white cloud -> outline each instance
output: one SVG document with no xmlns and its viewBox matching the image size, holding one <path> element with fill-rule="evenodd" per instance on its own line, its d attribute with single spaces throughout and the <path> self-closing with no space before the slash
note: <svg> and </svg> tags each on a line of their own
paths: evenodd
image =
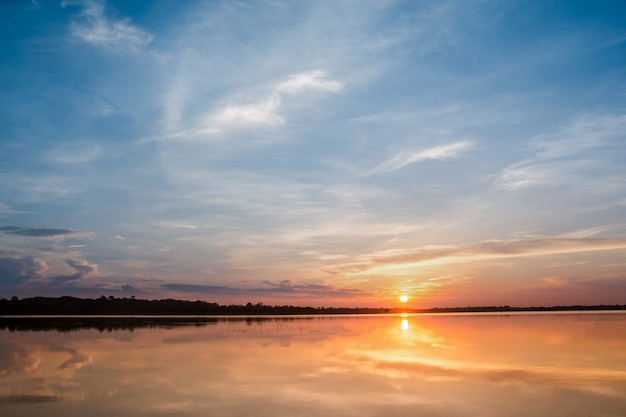
<svg viewBox="0 0 626 417">
<path fill-rule="evenodd" d="M 343 84 L 341 82 L 327 78 L 326 70 L 315 70 L 313 71 L 290 75 L 289 79 L 279 84 L 276 88 L 277 91 L 290 94 L 296 94 L 308 90 L 315 90 L 333 92 L 338 92 L 343 88 Z"/>
<path fill-rule="evenodd" d="M 530 146 L 535 152 L 534 156 L 510 165 L 502 170 L 495 182 L 496 189 L 513 191 L 535 186 L 548 184 L 573 183 L 580 185 L 592 178 L 584 174 L 590 173 L 601 164 L 605 167 L 611 163 L 602 147 L 611 145 L 611 141 L 617 142 L 623 140 L 626 135 L 626 114 L 584 114 L 579 116 L 569 124 L 553 133 L 544 133 L 536 136 L 530 140 Z"/>
<path fill-rule="evenodd" d="M 596 114 L 583 114 L 571 123 L 555 133 L 543 134 L 537 136 L 531 140 L 532 146 L 538 150 L 538 157 L 542 159 L 555 158 L 571 155 L 593 148 L 598 147 L 604 144 L 612 138 L 619 137 L 623 137 L 626 130 L 626 115 Z"/>
<path fill-rule="evenodd" d="M 278 126 L 284 124 L 284 118 L 277 113 L 281 103 L 280 95 L 272 95 L 269 99 L 255 103 L 246 105 L 240 105 L 228 106 L 220 110 L 211 117 L 211 121 L 219 128 L 221 126 L 259 125 Z"/>
<path fill-rule="evenodd" d="M 67 259 L 66 262 L 67 264 L 81 274 L 82 277 L 88 276 L 94 274 L 98 272 L 98 265 L 93 263 L 89 263 L 88 261 L 80 259 Z"/>
<path fill-rule="evenodd" d="M 368 173 L 373 174 L 395 171 L 413 163 L 429 159 L 440 160 L 453 159 L 458 157 L 472 146 L 471 142 L 467 141 L 461 141 L 453 143 L 439 146 L 416 152 L 406 151 L 398 153 L 392 158 L 383 162 Z"/>
<path fill-rule="evenodd" d="M 392 112 L 382 112 L 380 113 L 360 116 L 348 119 L 348 122 L 353 123 L 383 123 L 396 122 L 409 119 L 414 115 L 404 112 L 400 112 L 396 113 Z"/>
<path fill-rule="evenodd" d="M 67 0 L 61 3 L 62 7 L 76 5 L 82 8 L 78 18 L 71 23 L 71 31 L 74 36 L 88 43 L 101 46 L 112 47 L 122 50 L 137 50 L 149 44 L 153 38 L 152 35 L 131 24 L 129 18 L 117 20 L 109 18 L 105 15 L 105 3 L 94 0 L 73 1 Z"/>
<path fill-rule="evenodd" d="M 557 175 L 558 170 L 550 169 L 550 166 L 545 165 L 541 166 L 535 165 L 531 166 L 517 165 L 512 165 L 502 171 L 499 178 L 496 183 L 498 189 L 513 191 L 548 182 L 554 179 Z"/>
<path fill-rule="evenodd" d="M 273 127 L 285 125 L 285 118 L 279 111 L 284 107 L 282 98 L 284 94 L 296 95 L 311 90 L 334 92 L 340 91 L 343 87 L 341 82 L 326 78 L 326 71 L 320 70 L 308 72 L 290 75 L 288 79 L 272 88 L 266 98 L 247 104 L 230 104 L 219 107 L 210 112 L 204 119 L 193 128 L 181 131 L 168 135 L 168 139 L 194 138 L 200 136 L 220 134 L 233 129 L 264 126 Z M 179 124 L 182 118 L 180 110 L 184 104 L 183 96 L 187 96 L 187 91 L 175 94 L 166 101 L 168 124 L 172 125 Z"/>
<path fill-rule="evenodd" d="M 560 235 L 560 237 L 568 238 L 579 239 L 595 236 L 601 233 L 606 231 L 607 227 L 592 227 L 594 228 L 583 229 Z"/>
<path fill-rule="evenodd" d="M 178 222 L 168 221 L 161 221 L 159 222 L 155 222 L 155 225 L 162 228 L 171 229 L 196 229 L 200 228 L 198 226 L 194 224 Z"/>
</svg>

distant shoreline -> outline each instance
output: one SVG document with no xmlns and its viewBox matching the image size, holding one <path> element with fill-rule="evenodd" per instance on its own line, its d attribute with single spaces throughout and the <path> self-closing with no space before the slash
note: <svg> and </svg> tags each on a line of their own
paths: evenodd
<svg viewBox="0 0 626 417">
<path fill-rule="evenodd" d="M 425 309 L 393 308 L 325 307 L 308 307 L 288 305 L 276 306 L 261 303 L 240 305 L 223 305 L 202 301 L 191 301 L 170 299 L 150 300 L 127 298 L 102 297 L 93 299 L 65 296 L 63 297 L 35 297 L 19 299 L 15 297 L 9 300 L 4 298 L 0 299 L 0 316 L 143 316 L 255 316 L 347 314 L 372 314 L 427 313 L 431 314 L 442 313 L 519 312 L 584 311 L 626 310 L 626 305 L 597 305 L 539 306 L 521 307 L 505 305 L 497 306 L 438 307 Z"/>
<path fill-rule="evenodd" d="M 128 331 L 132 332 L 141 329 L 154 329 L 195 328 L 208 327 L 224 323 L 244 323 L 248 325 L 262 326 L 266 323 L 286 323 L 298 321 L 319 321 L 368 319 L 374 317 L 385 317 L 406 320 L 410 317 L 419 321 L 418 317 L 437 316 L 443 319 L 452 319 L 456 317 L 497 317 L 508 318 L 516 316 L 544 315 L 544 316 L 596 314 L 626 314 L 626 308 L 602 309 L 593 310 L 551 310 L 495 311 L 420 312 L 394 313 L 343 313 L 297 314 L 241 314 L 187 315 L 125 315 L 121 314 L 115 315 L 0 315 L 0 331 L 19 332 L 48 332 L 53 331 L 66 333 L 85 330 L 95 330 L 101 332 Z"/>
</svg>

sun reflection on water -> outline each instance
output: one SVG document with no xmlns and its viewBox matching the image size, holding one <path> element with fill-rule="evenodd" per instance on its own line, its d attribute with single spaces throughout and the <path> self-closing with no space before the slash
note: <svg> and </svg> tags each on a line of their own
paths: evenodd
<svg viewBox="0 0 626 417">
<path fill-rule="evenodd" d="M 409 329 L 409 323 L 408 319 L 402 319 L 401 322 L 401 329 L 404 331 L 408 331 Z"/>
</svg>

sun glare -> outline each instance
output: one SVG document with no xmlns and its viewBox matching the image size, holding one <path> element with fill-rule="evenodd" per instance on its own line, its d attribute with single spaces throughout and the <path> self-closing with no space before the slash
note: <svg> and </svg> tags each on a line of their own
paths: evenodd
<svg viewBox="0 0 626 417">
<path fill-rule="evenodd" d="M 406 295 L 401 295 L 400 298 L 399 297 L 401 303 L 406 303 L 409 299 L 410 298 Z"/>
</svg>

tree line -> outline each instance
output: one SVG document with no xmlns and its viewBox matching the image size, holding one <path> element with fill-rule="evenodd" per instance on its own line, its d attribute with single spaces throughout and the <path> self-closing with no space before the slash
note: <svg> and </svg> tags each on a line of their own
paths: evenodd
<svg viewBox="0 0 626 417">
<path fill-rule="evenodd" d="M 152 300 L 131 298 L 102 297 L 94 299 L 65 296 L 61 297 L 36 297 L 20 299 L 14 297 L 9 300 L 0 298 L 0 315 L 292 315 L 315 314 L 383 314 L 397 312 L 401 310 L 388 308 L 359 308 L 337 307 L 305 307 L 289 305 L 276 306 L 272 305 L 266 305 L 260 302 L 256 304 L 248 303 L 244 305 L 221 305 L 212 302 L 169 299 Z"/>
<path fill-rule="evenodd" d="M 539 311 L 574 311 L 597 310 L 626 310 L 626 305 L 601 305 L 587 306 L 581 305 L 540 307 L 488 306 L 446 307 L 423 309 L 391 308 L 314 307 L 286 305 L 267 305 L 262 303 L 239 305 L 221 305 L 213 302 L 170 299 L 153 300 L 130 298 L 101 297 L 93 299 L 64 296 L 62 297 L 43 297 L 0 299 L 0 315 L 6 316 L 15 315 L 117 315 L 121 316 L 146 315 L 301 315 L 328 314 L 379 314 L 402 313 L 449 313 Z"/>
</svg>

